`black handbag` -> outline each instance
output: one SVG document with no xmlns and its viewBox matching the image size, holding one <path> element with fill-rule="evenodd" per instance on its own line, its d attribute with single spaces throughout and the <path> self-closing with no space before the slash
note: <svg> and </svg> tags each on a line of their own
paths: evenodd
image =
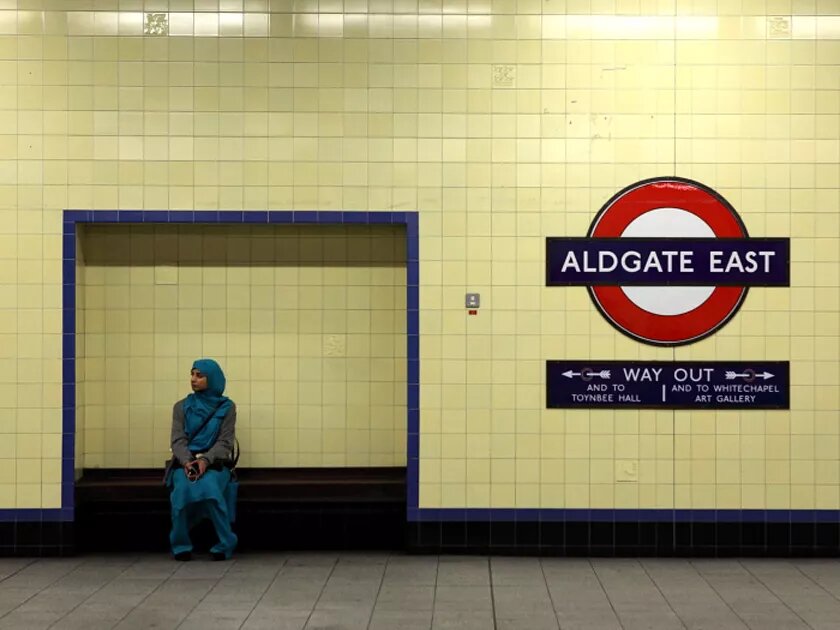
<svg viewBox="0 0 840 630">
<path fill-rule="evenodd" d="M 189 441 L 193 436 L 199 434 L 205 427 L 224 403 L 227 401 L 224 398 L 210 413 L 205 419 L 193 435 L 185 433 Z M 165 461 L 165 469 L 163 477 L 163 484 L 168 485 L 169 477 L 173 468 L 177 465 L 178 460 L 173 453 L 173 457 Z M 238 452 L 236 458 L 238 462 Z"/>
</svg>

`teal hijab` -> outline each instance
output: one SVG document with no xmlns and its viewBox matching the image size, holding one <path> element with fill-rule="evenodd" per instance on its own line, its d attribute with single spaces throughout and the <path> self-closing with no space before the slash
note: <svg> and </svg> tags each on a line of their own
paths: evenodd
<svg viewBox="0 0 840 630">
<path fill-rule="evenodd" d="M 233 404 L 231 400 L 223 395 L 226 384 L 226 379 L 222 370 L 216 361 L 209 359 L 199 359 L 194 362 L 192 368 L 197 370 L 207 378 L 207 388 L 203 391 L 193 393 L 187 396 L 183 405 L 185 416 L 185 431 L 190 438 L 189 449 L 194 452 L 203 452 L 210 448 L 216 441 L 223 419 Z M 194 434 L 212 412 L 213 416 L 199 433 Z"/>
</svg>

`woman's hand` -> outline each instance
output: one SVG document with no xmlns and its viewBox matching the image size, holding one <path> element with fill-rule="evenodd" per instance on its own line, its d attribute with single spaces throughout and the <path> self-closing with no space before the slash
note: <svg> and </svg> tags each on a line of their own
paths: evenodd
<svg viewBox="0 0 840 630">
<path fill-rule="evenodd" d="M 206 472 L 208 465 L 208 460 L 202 457 L 197 459 L 198 469 L 198 474 L 197 479 L 201 477 Z"/>
<path fill-rule="evenodd" d="M 208 465 L 207 460 L 203 458 L 198 458 L 187 463 L 183 466 L 185 474 L 190 481 L 197 481 L 206 472 Z"/>
<path fill-rule="evenodd" d="M 182 468 L 183 468 L 184 472 L 188 479 L 192 477 L 194 468 L 195 460 L 193 460 L 183 464 Z"/>
</svg>

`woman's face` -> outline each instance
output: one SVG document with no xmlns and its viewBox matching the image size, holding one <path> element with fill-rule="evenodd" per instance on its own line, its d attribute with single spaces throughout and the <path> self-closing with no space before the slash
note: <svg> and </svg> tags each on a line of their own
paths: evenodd
<svg viewBox="0 0 840 630">
<path fill-rule="evenodd" d="M 192 390 L 196 392 L 203 391 L 207 389 L 207 377 L 201 373 L 198 369 L 192 369 L 191 372 L 191 378 L 190 376 Z"/>
</svg>

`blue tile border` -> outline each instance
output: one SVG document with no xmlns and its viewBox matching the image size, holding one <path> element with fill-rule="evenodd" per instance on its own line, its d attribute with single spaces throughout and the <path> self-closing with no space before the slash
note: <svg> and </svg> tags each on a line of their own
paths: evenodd
<svg viewBox="0 0 840 630">
<path fill-rule="evenodd" d="M 634 522 L 747 523 L 836 523 L 840 526 L 840 510 L 795 510 L 681 509 L 593 509 L 557 508 L 535 509 L 509 508 L 413 508 L 409 507 L 409 520 L 421 522 L 579 522 L 621 522 L 630 523 Z"/>
<path fill-rule="evenodd" d="M 419 511 L 419 451 L 420 421 L 419 398 L 420 383 L 419 376 L 420 349 L 419 336 L 419 257 L 410 255 L 419 249 L 419 229 L 418 215 L 414 213 L 399 213 L 405 218 L 406 232 L 406 284 L 407 288 L 406 303 L 407 407 L 407 434 L 406 483 L 407 519 L 411 522 L 413 512 Z M 418 307 L 412 307 L 416 303 Z"/>
<path fill-rule="evenodd" d="M 73 508 L 55 508 L 49 509 L 27 508 L 19 509 L 0 509 L 0 522 L 24 523 L 43 522 L 70 522 L 74 520 L 74 513 Z"/>
<path fill-rule="evenodd" d="M 0 522 L 74 521 L 75 411 L 76 400 L 75 385 L 76 232 L 78 224 L 118 223 L 123 224 L 212 224 L 227 223 L 252 225 L 265 224 L 396 224 L 406 226 L 406 251 L 417 252 L 418 227 L 417 212 L 303 211 L 170 211 L 125 210 L 97 211 L 68 209 L 63 212 L 62 295 L 62 434 L 62 478 L 61 487 L 62 507 L 58 509 L 0 509 Z M 406 311 L 408 343 L 407 353 L 409 398 L 416 401 L 419 393 L 419 367 L 419 344 L 416 338 L 419 330 L 419 312 L 415 309 Z M 415 497 L 413 505 L 416 510 L 418 474 L 417 461 L 419 426 L 419 409 L 416 403 L 407 413 L 407 432 L 412 438 L 407 438 L 408 460 L 408 482 L 410 496 Z M 419 295 L 418 260 L 415 256 L 407 260 L 407 304 L 417 304 Z"/>
</svg>

